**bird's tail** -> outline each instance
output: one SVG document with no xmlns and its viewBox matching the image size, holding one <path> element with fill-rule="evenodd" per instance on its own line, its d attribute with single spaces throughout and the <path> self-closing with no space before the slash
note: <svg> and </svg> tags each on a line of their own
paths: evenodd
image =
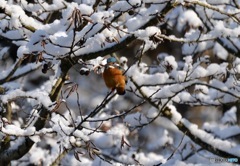
<svg viewBox="0 0 240 166">
<path fill-rule="evenodd" d="M 116 90 L 119 95 L 123 95 L 127 92 L 125 92 L 125 88 L 123 87 L 117 87 Z"/>
</svg>

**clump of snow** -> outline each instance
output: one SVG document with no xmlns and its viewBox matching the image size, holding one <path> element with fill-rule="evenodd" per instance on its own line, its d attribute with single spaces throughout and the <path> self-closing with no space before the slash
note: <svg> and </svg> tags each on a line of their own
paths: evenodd
<svg viewBox="0 0 240 166">
<path fill-rule="evenodd" d="M 17 90 L 13 90 L 8 92 L 3 96 L 1 96 L 1 98 L 3 102 L 3 103 L 7 103 L 9 101 L 16 99 L 16 97 L 28 98 L 32 98 L 37 100 L 38 102 L 42 104 L 47 108 L 51 105 L 52 105 L 52 102 L 50 98 L 48 93 L 44 91 L 39 90 L 39 89 L 32 91 L 26 92 L 19 89 L 15 89 Z"/>
<path fill-rule="evenodd" d="M 84 4 L 80 4 L 79 7 L 80 12 L 81 10 L 81 14 L 86 15 L 91 15 L 93 12 L 93 10 L 91 6 Z"/>
<path fill-rule="evenodd" d="M 219 65 L 215 63 L 212 63 L 207 67 L 208 75 L 214 75 L 218 73 L 219 73 L 220 69 L 220 66 Z"/>
<path fill-rule="evenodd" d="M 120 61 L 120 65 L 122 66 L 124 70 L 127 70 L 128 68 L 128 64 L 127 66 L 128 59 L 125 57 L 121 57 L 119 61 Z"/>
<path fill-rule="evenodd" d="M 173 79 L 179 82 L 184 82 L 188 76 L 187 77 L 187 72 L 185 71 L 181 71 L 173 70 L 169 75 L 173 78 L 175 78 Z"/>
<path fill-rule="evenodd" d="M 217 21 L 215 22 L 214 31 L 213 30 L 214 34 L 220 36 L 220 35 L 223 36 L 231 36 L 232 30 L 225 27 L 224 22 L 222 21 Z"/>
<path fill-rule="evenodd" d="M 132 6 L 136 6 L 141 4 L 141 0 L 129 0 L 129 2 Z"/>
<path fill-rule="evenodd" d="M 118 1 L 113 5 L 112 4 L 111 9 L 117 11 L 126 11 L 132 8 L 132 6 L 128 3 L 125 1 Z"/>
<path fill-rule="evenodd" d="M 148 27 L 144 30 L 138 30 L 135 32 L 134 33 L 135 36 L 141 39 L 143 39 L 147 37 L 150 37 L 154 35 L 160 34 L 161 32 L 159 28 L 154 26 L 150 26 L 152 27 Z"/>
<path fill-rule="evenodd" d="M 137 156 L 135 157 L 137 161 L 140 161 L 138 162 L 144 165 L 154 165 L 159 163 L 163 163 L 167 161 L 166 160 L 162 155 L 156 155 L 155 153 L 151 153 L 145 154 L 142 152 L 139 153 L 135 155 Z"/>
<path fill-rule="evenodd" d="M 1 130 L 4 133 L 8 135 L 24 136 L 30 136 L 34 134 L 36 130 L 35 131 L 35 127 L 29 127 L 25 129 L 19 128 L 21 127 L 14 125 L 10 124 L 8 125 L 4 126 L 6 127 L 0 126 L 2 127 Z"/>
<path fill-rule="evenodd" d="M 184 91 L 180 93 L 179 92 L 178 96 L 182 102 L 186 102 L 194 100 L 193 99 L 192 95 L 188 92 L 186 91 Z"/>
<path fill-rule="evenodd" d="M 216 136 L 222 139 L 228 139 L 230 137 L 235 136 L 239 134 L 240 134 L 240 127 L 236 125 L 232 126 L 230 126 L 219 124 L 214 123 L 212 124 L 205 122 L 203 126 L 203 129 L 214 134 Z"/>
<path fill-rule="evenodd" d="M 113 11 L 104 11 L 100 12 L 95 12 L 91 15 L 90 19 L 91 18 L 93 22 L 102 23 L 102 24 L 105 23 L 106 20 L 110 18 L 114 17 L 114 15 Z"/>
<path fill-rule="evenodd" d="M 172 105 L 168 106 L 168 107 L 171 111 L 171 120 L 174 124 L 178 124 L 179 122 L 182 118 L 181 114 L 175 109 L 177 108 Z"/>
<path fill-rule="evenodd" d="M 157 117 L 158 111 L 155 107 L 151 107 L 148 111 L 146 117 L 150 118 L 154 118 L 156 115 Z"/>
<path fill-rule="evenodd" d="M 182 31 L 184 27 L 185 28 L 187 27 L 185 27 L 186 25 L 191 27 L 192 28 L 197 28 L 201 26 L 202 26 L 202 22 L 201 20 L 193 10 L 187 10 L 181 14 L 178 19 L 177 29 L 178 31 Z"/>
<path fill-rule="evenodd" d="M 88 141 L 89 139 L 88 135 L 87 137 L 86 134 L 82 133 L 84 132 L 80 130 L 75 130 L 73 134 L 74 136 L 82 139 L 85 141 Z"/>
<path fill-rule="evenodd" d="M 227 69 L 231 72 L 234 73 L 238 72 L 236 73 L 240 73 L 240 58 L 236 57 L 236 58 L 232 64 L 233 68 L 231 71 L 231 69 Z"/>
<path fill-rule="evenodd" d="M 183 58 L 185 61 L 185 63 L 183 69 L 184 71 L 188 71 L 192 69 L 192 65 L 193 61 L 192 56 L 187 56 Z"/>
<path fill-rule="evenodd" d="M 53 131 L 57 131 L 55 132 L 60 133 L 64 135 L 65 135 L 65 133 L 69 134 L 72 133 L 73 129 L 73 127 L 69 127 L 69 123 L 71 123 L 58 114 L 53 113 L 53 115 L 51 119 L 51 123 L 53 123 L 52 126 Z"/>
<path fill-rule="evenodd" d="M 168 80 L 169 76 L 166 72 L 162 73 L 149 74 L 145 74 L 145 73 L 148 69 L 148 67 L 143 63 L 142 62 L 138 68 L 138 65 L 132 65 L 130 69 L 129 69 L 127 73 L 129 77 L 133 77 L 134 79 L 138 84 L 139 85 L 148 84 L 152 84 L 154 81 L 154 84 L 159 84 L 164 83 Z"/>
<path fill-rule="evenodd" d="M 211 82 L 211 84 L 212 86 L 217 87 L 222 90 L 224 91 L 228 91 L 228 87 L 222 82 L 216 79 L 213 79 Z"/>
<path fill-rule="evenodd" d="M 178 66 L 177 62 L 176 61 L 174 56 L 167 56 L 166 58 L 165 56 L 164 62 L 165 64 L 170 65 L 172 66 L 170 67 L 174 70 L 176 70 Z"/>
<path fill-rule="evenodd" d="M 41 42 L 44 40 L 46 40 L 48 38 L 48 34 L 43 30 L 39 30 L 35 31 L 35 33 L 33 33 L 28 44 L 27 45 L 28 49 L 29 47 L 29 51 L 34 52 L 39 52 L 44 50 L 44 47 L 43 47 Z"/>
<path fill-rule="evenodd" d="M 228 56 L 228 53 L 225 48 L 220 45 L 221 44 L 216 43 L 213 48 L 213 51 L 215 55 L 218 55 L 216 56 L 223 60 L 226 60 Z"/>
<path fill-rule="evenodd" d="M 191 77 L 194 78 L 198 78 L 205 77 L 207 75 L 207 71 L 204 67 L 200 66 L 196 66 L 198 67 L 194 68 L 191 74 Z"/>
<path fill-rule="evenodd" d="M 209 92 L 209 90 L 207 86 L 203 85 L 195 85 L 194 91 L 196 91 L 204 94 L 208 94 Z"/>
<path fill-rule="evenodd" d="M 45 152 L 42 148 L 34 147 L 33 149 L 35 150 L 30 151 L 30 158 L 29 156 L 30 163 L 35 163 L 33 164 L 38 165 L 42 163 L 43 160 L 44 162 L 44 160 L 46 156 L 45 157 Z"/>
<path fill-rule="evenodd" d="M 226 123 L 230 123 L 235 124 L 237 120 L 236 114 L 237 110 L 237 108 L 236 107 L 232 107 L 231 109 L 224 113 L 223 118 L 222 116 L 221 122 L 225 124 Z"/>
</svg>

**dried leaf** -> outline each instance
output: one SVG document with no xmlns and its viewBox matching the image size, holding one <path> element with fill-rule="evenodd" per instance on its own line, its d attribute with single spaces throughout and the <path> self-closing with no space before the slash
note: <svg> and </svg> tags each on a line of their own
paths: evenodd
<svg viewBox="0 0 240 166">
<path fill-rule="evenodd" d="M 74 156 L 80 163 L 81 161 L 78 154 L 80 154 L 75 151 L 74 154 Z"/>
</svg>

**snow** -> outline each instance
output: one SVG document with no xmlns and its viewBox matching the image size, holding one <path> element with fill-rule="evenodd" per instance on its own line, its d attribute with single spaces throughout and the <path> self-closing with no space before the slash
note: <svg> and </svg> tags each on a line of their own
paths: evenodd
<svg viewBox="0 0 240 166">
<path fill-rule="evenodd" d="M 141 0 L 129 0 L 129 2 L 132 6 L 136 6 L 141 4 Z"/>
<path fill-rule="evenodd" d="M 41 160 L 44 160 L 45 156 L 44 150 L 43 152 L 41 148 L 39 148 L 35 147 L 34 150 L 34 152 L 32 152 L 30 158 L 29 157 L 30 162 L 36 164 L 37 165 L 41 163 Z"/>
<path fill-rule="evenodd" d="M 82 132 L 84 131 L 76 130 L 75 130 L 73 134 L 74 136 L 82 139 L 85 141 L 89 141 L 89 139 L 86 135 L 86 134 Z"/>
<path fill-rule="evenodd" d="M 174 124 L 178 124 L 182 118 L 181 114 L 177 111 L 175 107 L 171 105 L 172 106 L 168 106 L 171 111 L 171 119 Z"/>
<path fill-rule="evenodd" d="M 179 82 L 181 82 L 185 81 L 185 80 L 187 76 L 187 72 L 185 71 L 179 71 L 173 70 L 170 74 L 170 76 Z"/>
<path fill-rule="evenodd" d="M 74 136 L 70 136 L 69 141 L 71 144 L 75 144 L 76 142 L 76 140 Z"/>
<path fill-rule="evenodd" d="M 64 8 L 64 7 L 66 3 L 62 0 L 53 0 L 52 4 L 50 5 L 47 3 L 43 1 L 43 3 L 41 4 L 44 9 L 48 11 L 54 10 L 58 10 L 62 8 Z"/>
<path fill-rule="evenodd" d="M 228 91 L 228 87 L 222 82 L 216 79 L 214 79 L 211 81 L 211 85 L 220 89 L 224 91 Z"/>
<path fill-rule="evenodd" d="M 163 162 L 164 164 L 165 160 L 164 157 L 160 155 L 157 155 L 153 153 L 150 153 L 146 155 L 146 154 L 140 152 L 140 153 L 137 154 L 136 157 L 137 160 L 144 165 L 153 165 Z"/>
<path fill-rule="evenodd" d="M 214 34 L 218 35 L 218 36 L 222 35 L 220 36 L 231 36 L 232 32 L 232 30 L 225 28 L 224 22 L 222 21 L 217 21 L 215 24 Z"/>
<path fill-rule="evenodd" d="M 52 102 L 48 95 L 48 93 L 39 90 L 26 92 L 19 89 L 15 89 L 17 90 L 13 90 L 8 92 L 3 96 L 1 96 L 1 99 L 3 103 L 7 103 L 7 102 L 15 99 L 20 97 L 27 98 L 31 98 L 36 99 L 47 108 L 51 105 L 52 105 Z"/>
<path fill-rule="evenodd" d="M 227 127 L 220 125 L 222 126 L 217 125 L 213 125 L 208 123 L 204 123 L 204 124 L 203 128 L 208 131 L 210 131 L 214 133 L 214 135 L 221 139 L 226 139 L 232 136 L 236 136 L 234 135 L 237 134 L 235 135 L 240 134 L 240 127 L 238 126 L 231 126 Z"/>
<path fill-rule="evenodd" d="M 126 11 L 132 8 L 132 6 L 128 3 L 125 1 L 119 1 L 117 2 L 113 5 L 112 5 L 111 9 L 117 11 Z"/>
<path fill-rule="evenodd" d="M 209 5 L 210 4 L 214 4 L 225 3 L 230 3 L 230 1 L 228 0 L 217 0 L 219 1 L 213 0 L 208 0 Z"/>
<path fill-rule="evenodd" d="M 38 30 L 36 31 L 34 32 L 36 33 L 33 33 L 28 44 L 27 43 L 27 47 L 28 47 L 30 52 L 40 52 L 44 50 L 44 47 L 43 47 L 41 42 L 44 40 L 46 40 L 48 38 L 48 34 L 43 30 Z"/>
<path fill-rule="evenodd" d="M 22 38 L 22 33 L 16 30 L 9 31 L 5 33 L 3 33 L 1 34 L 1 29 L 0 32 L 1 35 L 5 37 L 13 40 L 20 39 Z"/>
<path fill-rule="evenodd" d="M 208 75 L 214 75 L 218 73 L 219 73 L 220 69 L 220 66 L 219 65 L 215 63 L 212 63 L 207 67 Z"/>
<path fill-rule="evenodd" d="M 227 123 L 231 122 L 232 123 L 236 123 L 237 119 L 236 115 L 237 109 L 235 106 L 231 108 L 231 109 L 224 113 L 224 115 L 222 119 L 221 120 L 222 123 Z"/>
<path fill-rule="evenodd" d="M 226 60 L 228 56 L 228 53 L 226 49 L 219 44 L 217 42 L 214 46 L 213 50 L 214 52 L 217 56 L 218 57 L 221 59 Z"/>
<path fill-rule="evenodd" d="M 12 125 L 10 124 L 5 127 L 1 126 L 2 129 L 0 130 L 4 133 L 8 135 L 24 136 L 29 136 L 34 135 L 36 130 L 35 131 L 35 127 L 29 127 L 25 129 L 20 129 L 22 128 L 15 126 L 17 125 Z"/>
<path fill-rule="evenodd" d="M 188 128 L 191 133 L 192 134 L 199 138 L 203 141 L 214 147 L 219 149 L 223 149 L 231 154 L 237 155 L 238 156 L 240 155 L 239 151 L 233 150 L 234 144 L 226 140 L 222 140 L 214 137 L 213 135 L 209 134 L 202 130 L 198 128 L 198 126 L 189 122 L 188 120 L 184 119 L 182 119 L 181 122 Z"/>
<path fill-rule="evenodd" d="M 160 34 L 161 33 L 160 29 L 154 26 L 150 26 L 152 27 L 148 27 L 144 30 L 138 30 L 134 32 L 134 35 L 139 38 L 142 39 L 147 38 L 145 37 L 150 37 L 154 35 Z"/>
<path fill-rule="evenodd" d="M 187 10 L 181 14 L 178 19 L 177 30 L 179 31 L 183 31 L 183 28 L 187 28 L 185 27 L 188 26 L 191 28 L 197 28 L 201 26 L 202 26 L 202 22 L 201 20 L 193 10 Z"/>
<path fill-rule="evenodd" d="M 41 63 L 36 63 L 38 64 L 34 63 L 30 63 L 26 65 L 22 67 L 21 67 L 18 69 L 16 71 L 13 75 L 13 77 L 15 77 L 31 71 L 34 70 L 38 69 L 41 65 Z"/>
<path fill-rule="evenodd" d="M 114 15 L 113 11 L 106 11 L 104 12 L 97 12 L 92 14 L 91 17 L 92 21 L 95 22 L 104 24 L 107 18 L 112 18 Z"/>
<path fill-rule="evenodd" d="M 80 4 L 79 7 L 80 12 L 81 10 L 81 14 L 86 15 L 91 15 L 93 12 L 93 10 L 91 6 L 84 4 Z"/>
<path fill-rule="evenodd" d="M 189 93 L 185 91 L 180 93 L 179 92 L 178 96 L 181 100 L 183 102 L 192 101 L 193 99 L 190 93 Z"/>
<path fill-rule="evenodd" d="M 129 134 L 129 130 L 126 126 L 122 124 L 119 124 L 115 126 L 111 129 L 107 131 L 109 132 L 106 133 L 113 135 L 114 135 L 119 138 L 122 138 L 122 136 L 127 135 Z"/>
<path fill-rule="evenodd" d="M 36 3 L 29 3 L 25 0 L 19 1 L 6 1 L 0 0 L 0 35 L 7 39 L 0 47 L 1 71 L 0 80 L 4 80 L 12 71 L 20 58 L 25 58 L 26 53 L 36 56 L 42 55 L 44 59 L 42 63 L 30 61 L 24 63 L 13 73 L 12 78 L 21 78 L 8 80 L 2 86 L 6 91 L 0 94 L 0 111 L 2 116 L 6 113 L 5 104 L 9 102 L 13 109 L 12 120 L 0 117 L 0 138 L 4 139 L 7 135 L 11 136 L 11 151 L 18 147 L 27 135 L 36 143 L 30 151 L 20 159 L 10 164 L 17 165 L 50 165 L 65 148 L 73 149 L 61 160 L 61 165 L 111 165 L 94 155 L 91 161 L 88 154 L 87 144 L 98 149 L 100 154 L 110 155 L 112 165 L 152 165 L 162 163 L 166 165 L 209 165 L 209 157 L 219 157 L 205 150 L 198 151 L 201 147 L 195 143 L 186 135 L 178 148 L 182 135 L 178 128 L 180 124 L 188 128 L 195 138 L 199 139 L 216 148 L 240 157 L 238 142 L 234 140 L 234 136 L 240 133 L 240 129 L 237 123 L 237 108 L 233 107 L 221 115 L 219 107 L 237 102 L 239 99 L 240 83 L 238 79 L 240 71 L 240 59 L 236 58 L 229 60 L 229 56 L 237 56 L 240 45 L 239 39 L 240 31 L 238 15 L 240 9 L 228 0 L 192 1 L 186 2 L 182 0 L 171 2 L 174 6 L 169 12 L 162 14 L 162 10 L 166 7 L 167 1 L 156 0 L 100 1 L 98 6 L 93 10 L 94 0 L 77 0 L 73 2 L 55 0 L 50 4 L 42 0 Z M 128 82 L 126 86 L 127 95 L 114 97 L 93 117 L 87 117 L 103 100 L 106 96 L 107 89 L 100 75 L 109 56 L 117 56 L 121 65 L 127 72 Z M 57 110 L 51 111 L 55 106 L 51 100 L 49 94 L 61 74 L 61 59 L 70 57 L 79 62 L 70 70 L 68 79 L 59 96 L 61 104 Z M 206 116 L 212 116 L 216 118 L 201 118 L 202 130 L 193 117 L 185 120 L 184 116 L 195 108 L 188 107 L 188 111 L 182 110 L 182 104 L 201 106 Z M 42 129 L 36 131 L 34 124 L 39 117 L 39 109 L 42 105 L 47 108 L 50 115 Z M 108 50 L 112 47 L 119 49 L 118 44 L 135 36 L 139 42 L 125 45 L 130 48 L 130 53 L 123 49 L 118 52 L 112 53 Z M 8 54 L 11 42 L 19 46 L 17 50 L 17 62 Z M 51 62 L 53 66 L 46 75 L 37 69 L 47 62 Z M 179 43 L 183 47 L 172 50 L 164 47 L 169 38 L 170 48 L 174 46 L 171 41 Z M 74 84 L 78 87 L 67 100 L 66 88 L 70 88 Z M 171 113 L 170 119 L 164 118 L 160 111 L 165 108 L 169 108 Z M 33 78 L 41 83 L 30 90 L 28 86 Z M 157 25 L 145 24 L 156 16 L 160 16 Z M 72 11 L 80 11 L 81 20 L 74 20 Z M 81 151 L 80 158 L 81 164 L 74 158 L 73 151 Z M 78 74 L 80 69 L 92 71 L 88 76 Z M 153 35 L 164 38 L 158 44 L 152 40 Z M 135 62 L 138 54 L 141 49 L 144 54 L 140 61 Z M 210 6 L 207 9 L 200 5 L 190 5 L 195 2 Z M 85 118 L 81 129 L 74 128 Z M 55 20 L 50 19 L 52 13 L 58 15 Z M 129 146 L 121 147 L 124 139 Z M 75 27 L 74 21 L 78 21 L 81 27 Z M 77 58 L 86 58 L 82 56 L 87 56 L 88 62 Z M 221 12 L 211 9 L 216 6 Z M 212 111 L 210 106 L 219 106 Z M 171 160 L 166 159 L 174 152 Z M 146 51 L 159 48 L 151 53 Z M 187 155 L 192 156 L 181 162 Z M 146 103 L 137 106 L 142 100 Z M 182 58 L 182 52 L 184 56 L 183 61 L 177 60 Z M 100 57 L 91 57 L 95 53 Z M 102 68 L 95 74 L 98 67 Z M 158 108 L 152 107 L 153 102 Z M 215 55 L 220 61 L 215 61 Z M 230 17 L 223 13 L 232 14 Z M 175 33 L 177 29 L 181 34 Z M 105 52 L 109 53 L 103 58 Z M 183 118 L 180 111 L 184 113 Z"/>
<path fill-rule="evenodd" d="M 169 77 L 169 76 L 166 72 L 162 73 L 158 73 L 150 75 L 151 74 L 147 74 L 141 73 L 145 71 L 144 66 L 144 64 L 142 64 L 143 66 L 142 65 L 143 70 L 141 72 L 139 69 L 136 65 L 130 66 L 132 67 L 128 70 L 127 74 L 130 78 L 132 75 L 134 79 L 139 85 L 148 84 L 152 84 L 154 79 L 155 85 L 157 84 L 161 84 L 166 82 Z"/>
<path fill-rule="evenodd" d="M 165 66 L 170 65 L 173 70 L 176 70 L 178 66 L 178 65 L 176 61 L 174 56 L 166 56 L 164 59 Z"/>
</svg>

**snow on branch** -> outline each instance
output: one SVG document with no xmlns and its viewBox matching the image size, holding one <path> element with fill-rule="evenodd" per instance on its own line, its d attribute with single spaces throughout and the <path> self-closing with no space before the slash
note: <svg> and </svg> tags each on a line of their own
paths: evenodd
<svg viewBox="0 0 240 166">
<path fill-rule="evenodd" d="M 150 97 L 145 92 L 141 90 L 137 84 L 137 82 L 132 79 L 131 79 L 136 86 L 141 95 L 154 107 L 159 110 L 159 113 L 151 120 L 147 123 L 145 123 L 139 126 L 139 127 L 144 126 L 148 124 L 153 122 L 158 116 L 162 116 L 167 118 L 173 122 L 177 127 L 178 129 L 184 133 L 192 140 L 203 148 L 219 156 L 226 158 L 239 158 L 240 154 L 238 150 L 237 150 L 239 147 L 232 143 L 228 141 L 215 138 L 214 137 L 214 136 L 198 128 L 197 125 L 191 123 L 186 119 L 182 118 L 181 114 L 177 112 L 177 111 L 174 106 L 170 105 L 169 100 L 164 104 L 163 105 L 160 103 L 155 101 Z M 172 97 L 175 96 L 174 94 Z"/>
<path fill-rule="evenodd" d="M 213 10 L 218 12 L 229 17 L 230 18 L 231 18 L 239 24 L 240 23 L 240 19 L 236 16 L 239 14 L 240 10 L 238 9 L 237 9 L 234 11 L 225 11 L 220 8 L 216 6 L 213 6 L 210 4 L 209 3 L 196 0 L 185 0 L 186 3 L 194 4 L 197 5 Z"/>
<path fill-rule="evenodd" d="M 239 120 L 240 62 L 239 55 L 240 49 L 239 6 L 235 0 L 211 1 L 207 2 L 194 0 L 176 0 L 172 1 L 164 0 L 134 0 L 106 1 L 96 0 L 74 1 L 54 0 L 50 2 L 40 0 L 30 1 L 8 1 L 0 0 L 0 37 L 2 38 L 0 56 L 1 69 L 0 82 L 0 136 L 3 140 L 0 144 L 0 163 L 17 165 L 21 162 L 26 165 L 79 165 L 78 161 L 83 165 L 96 165 L 100 163 L 104 165 L 117 164 L 153 165 L 159 163 L 169 164 L 171 159 L 176 159 L 175 165 L 188 159 L 194 152 L 185 155 L 179 150 L 193 145 L 200 148 L 197 153 L 206 148 L 213 155 L 236 158 L 240 158 L 239 146 L 236 142 L 231 140 L 239 134 Z M 183 106 L 215 106 L 220 107 L 224 110 L 229 106 L 235 106 L 225 113 L 219 123 L 204 122 L 202 130 L 182 116 L 176 106 Z M 114 56 L 124 70 L 122 74 L 129 78 L 125 88 L 126 92 L 125 96 L 118 96 L 112 88 L 110 94 L 98 74 L 107 69 L 106 63 L 109 56 Z M 179 133 L 185 133 L 188 140 L 179 137 Z"/>
<path fill-rule="evenodd" d="M 42 104 L 47 108 L 52 105 L 52 102 L 48 95 L 48 93 L 44 92 L 38 90 L 30 92 L 31 91 L 27 92 L 23 91 L 19 89 L 15 89 L 17 90 L 12 90 L 8 91 L 5 95 L 1 96 L 1 100 L 3 103 L 7 103 L 8 101 L 12 101 L 17 99 L 18 98 L 31 98 L 36 100 L 41 104 Z"/>
<path fill-rule="evenodd" d="M 167 107 L 162 111 L 162 115 L 170 120 L 184 133 L 197 144 L 201 146 L 203 148 L 219 156 L 226 158 L 239 158 L 240 154 L 238 150 L 239 146 L 232 143 L 228 141 L 219 139 L 218 138 L 214 138 L 214 136 L 198 128 L 197 125 L 191 123 L 187 120 L 183 118 L 180 117 L 178 112 L 174 111 L 168 107 Z"/>
<path fill-rule="evenodd" d="M 21 62 L 22 60 L 18 61 L 17 64 L 9 71 L 4 71 L 7 72 L 3 75 L 1 76 L 4 78 L 0 78 L 0 84 L 1 84 L 11 81 L 15 80 L 28 74 L 29 73 L 38 69 L 42 66 L 41 65 L 39 62 L 38 64 L 34 63 L 28 64 L 22 67 L 20 67 Z M 4 76 L 5 75 L 7 76 Z"/>
</svg>

